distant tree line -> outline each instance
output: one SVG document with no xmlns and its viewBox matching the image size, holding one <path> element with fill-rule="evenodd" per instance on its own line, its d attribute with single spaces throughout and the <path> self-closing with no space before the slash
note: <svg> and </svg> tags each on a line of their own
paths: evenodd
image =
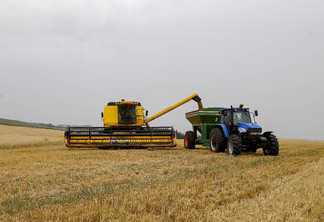
<svg viewBox="0 0 324 222">
<path fill-rule="evenodd" d="M 185 134 L 176 130 L 176 134 L 178 139 L 184 139 L 185 138 Z M 199 132 L 198 131 L 197 139 L 201 139 L 201 136 Z"/>
<path fill-rule="evenodd" d="M 178 139 L 184 139 L 185 135 L 185 134 L 176 130 L 176 134 Z"/>
</svg>

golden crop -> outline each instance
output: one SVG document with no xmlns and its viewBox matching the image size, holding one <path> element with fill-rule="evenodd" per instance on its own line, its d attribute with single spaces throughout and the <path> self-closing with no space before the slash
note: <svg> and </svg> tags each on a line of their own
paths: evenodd
<svg viewBox="0 0 324 222">
<path fill-rule="evenodd" d="M 122 221 L 136 220 L 145 221 L 305 221 L 324 221 L 324 143 L 280 141 L 280 152 L 278 157 L 263 156 L 261 149 L 256 153 L 244 153 L 239 157 L 234 157 L 225 153 L 217 154 L 211 152 L 206 148 L 199 147 L 194 150 L 185 150 L 181 142 L 177 148 L 128 149 L 120 150 L 68 149 L 63 145 L 63 131 L 0 126 L 0 220 L 7 221 L 107 221 L 111 220 Z"/>
</svg>

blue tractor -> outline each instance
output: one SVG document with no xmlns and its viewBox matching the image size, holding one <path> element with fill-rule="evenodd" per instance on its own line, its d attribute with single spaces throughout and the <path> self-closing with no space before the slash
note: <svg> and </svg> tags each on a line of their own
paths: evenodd
<svg viewBox="0 0 324 222">
<path fill-rule="evenodd" d="M 192 112 L 186 113 L 186 117 L 191 123 L 193 127 L 193 131 L 187 131 L 185 134 L 184 144 L 186 149 L 194 149 L 196 144 L 200 144 L 204 146 L 209 146 L 212 152 L 224 152 L 226 149 L 230 155 L 240 155 L 242 151 L 251 152 L 256 152 L 258 148 L 262 148 L 264 155 L 277 156 L 279 152 L 279 143 L 272 131 L 262 132 L 262 127 L 252 122 L 254 122 L 251 117 L 259 116 L 257 110 L 251 113 L 248 108 L 244 108 L 242 103 L 239 108 L 224 108 L 220 107 L 204 108 Z M 197 135 L 198 131 L 201 135 L 199 138 Z"/>
</svg>

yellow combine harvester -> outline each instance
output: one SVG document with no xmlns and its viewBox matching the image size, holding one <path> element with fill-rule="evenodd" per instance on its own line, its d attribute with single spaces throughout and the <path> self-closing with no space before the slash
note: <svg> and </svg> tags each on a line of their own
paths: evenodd
<svg viewBox="0 0 324 222">
<path fill-rule="evenodd" d="M 64 134 L 66 147 L 76 147 L 80 148 L 85 147 L 96 147 L 100 148 L 119 147 L 173 147 L 177 145 L 177 141 L 175 132 L 172 126 L 170 127 L 150 127 L 148 123 L 170 111 L 184 104 L 192 99 L 198 103 L 199 109 L 203 108 L 200 97 L 196 94 L 195 94 L 179 102 L 156 114 L 146 119 L 147 114 L 147 110 L 144 114 L 144 109 L 139 102 L 128 101 L 110 102 L 105 106 L 104 111 L 101 115 L 103 119 L 103 127 L 68 127 Z"/>
</svg>

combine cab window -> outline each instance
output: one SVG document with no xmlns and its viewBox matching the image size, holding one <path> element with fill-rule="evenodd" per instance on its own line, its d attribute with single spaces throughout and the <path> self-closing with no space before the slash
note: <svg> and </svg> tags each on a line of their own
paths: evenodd
<svg viewBox="0 0 324 222">
<path fill-rule="evenodd" d="M 251 123 L 251 120 L 249 112 L 241 111 L 237 111 L 233 113 L 234 123 L 234 124 L 238 124 L 240 122 Z"/>
<path fill-rule="evenodd" d="M 129 104 L 125 104 L 123 105 L 119 105 L 118 110 L 118 120 L 119 124 L 132 124 L 136 123 L 136 110 L 135 105 Z"/>
</svg>

